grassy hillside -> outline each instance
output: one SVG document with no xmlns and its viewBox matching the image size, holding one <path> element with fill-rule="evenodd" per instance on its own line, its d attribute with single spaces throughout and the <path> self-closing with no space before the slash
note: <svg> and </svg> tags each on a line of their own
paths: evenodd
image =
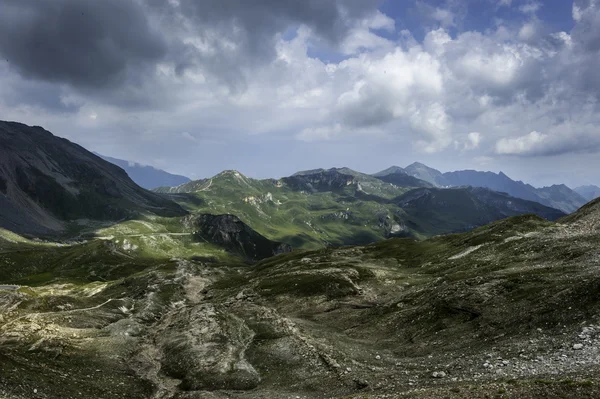
<svg viewBox="0 0 600 399">
<path fill-rule="evenodd" d="M 394 184 L 344 168 L 326 170 L 322 169 L 300 172 L 292 176 L 280 179 L 254 180 L 234 171 L 226 171 L 210 179 L 196 181 L 173 188 L 158 189 L 192 213 L 234 214 L 260 233 L 270 239 L 284 242 L 301 249 L 314 249 L 330 245 L 355 245 L 371 243 L 394 236 L 422 238 L 434 235 L 465 231 L 505 217 L 529 213 L 534 213 L 553 220 L 564 215 L 560 212 L 534 203 L 481 189 L 439 189 L 410 187 L 411 184 L 430 185 L 409 176 Z"/>
<path fill-rule="evenodd" d="M 383 196 L 392 197 L 407 192 L 408 188 L 399 188 L 369 177 L 358 191 L 358 184 L 348 184 L 343 180 L 329 192 L 324 189 L 336 180 L 321 180 L 319 184 L 323 184 L 319 192 L 316 184 L 311 184 L 315 191 L 309 191 L 308 180 L 287 178 L 278 181 L 273 179 L 261 180 L 250 179 L 235 171 L 226 171 L 210 179 L 192 182 L 175 188 L 164 188 L 157 191 L 165 193 L 190 211 L 197 213 L 234 214 L 264 236 L 274 240 L 285 242 L 297 248 L 317 248 L 327 245 L 358 244 L 381 240 L 391 233 L 395 218 L 393 212 L 398 209 Z M 343 178 L 353 182 L 353 175 L 345 174 Z"/>
</svg>

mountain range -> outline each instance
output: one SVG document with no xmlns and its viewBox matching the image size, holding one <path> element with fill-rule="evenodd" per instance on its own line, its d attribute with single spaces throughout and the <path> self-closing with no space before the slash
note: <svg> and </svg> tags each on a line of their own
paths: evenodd
<svg viewBox="0 0 600 399">
<path fill-rule="evenodd" d="M 498 173 L 467 170 L 442 173 L 421 163 L 416 162 L 404 168 L 394 166 L 373 175 L 379 178 L 392 179 L 396 176 L 408 175 L 425 181 L 437 187 L 457 187 L 464 186 L 481 187 L 500 192 L 504 192 L 514 197 L 537 202 L 547 206 L 559 209 L 566 213 L 570 213 L 576 210 L 590 200 L 591 195 L 585 197 L 563 184 L 554 185 L 548 187 L 536 188 L 520 181 L 514 181 L 502 172 Z"/>
<path fill-rule="evenodd" d="M 213 177 L 149 191 L 135 184 L 123 169 L 43 129 L 10 122 L 0 122 L 0 397 L 9 399 L 40 398 L 167 398 L 396 398 L 595 398 L 600 396 L 600 305 L 597 243 L 600 237 L 600 198 L 569 214 L 543 204 L 471 184 L 448 188 L 433 180 L 447 175 L 417 164 L 421 179 L 396 167 L 372 176 L 346 168 L 316 169 L 277 179 L 253 179 L 230 169 Z M 570 192 L 559 189 L 536 191 L 558 201 Z"/>
<path fill-rule="evenodd" d="M 482 188 L 461 187 L 457 188 L 435 188 L 430 184 L 410 176 L 398 185 L 346 168 L 333 168 L 327 170 L 321 169 L 299 172 L 289 177 L 259 180 L 247 177 L 236 171 L 226 171 L 208 179 L 194 181 L 176 187 L 156 189 L 193 213 L 234 214 L 260 233 L 275 240 L 287 243 L 296 248 L 317 248 L 329 245 L 353 245 L 370 243 L 394 236 L 421 238 L 433 235 L 464 231 L 510 216 L 528 213 L 534 213 L 552 221 L 565 215 L 562 211 L 539 204 Z"/>
<path fill-rule="evenodd" d="M 130 173 L 149 172 L 154 182 L 176 180 L 177 186 L 156 188 L 154 193 L 145 190 L 134 183 L 124 170 L 77 145 L 56 137 L 39 127 L 30 127 L 17 123 L 3 122 L 0 126 L 0 142 L 4 144 L 0 172 L 2 211 L 0 215 L 0 226 L 19 233 L 34 234 L 50 234 L 90 230 L 87 225 L 111 223 L 134 218 L 141 213 L 163 217 L 182 216 L 188 213 L 227 214 L 235 215 L 261 235 L 297 248 L 316 248 L 329 245 L 349 245 L 364 244 L 396 236 L 423 238 L 435 235 L 466 231 L 502 218 L 531 212 L 550 220 L 558 219 L 585 199 L 562 184 L 540 189 L 512 180 L 502 173 L 467 171 L 442 173 L 417 162 L 406 168 L 393 167 L 372 176 L 346 168 L 318 169 L 298 172 L 288 178 L 260 180 L 249 178 L 236 171 L 225 171 L 211 178 L 181 183 L 181 178 L 153 168 L 136 166 L 132 167 L 125 161 L 107 158 L 117 163 L 126 164 Z"/>
<path fill-rule="evenodd" d="M 233 216 L 188 215 L 182 218 L 165 218 L 143 215 L 97 230 L 98 236 L 72 243 L 33 240 L 0 230 L 0 396 L 7 399 L 44 398 L 110 399 L 115 398 L 336 398 L 503 398 L 532 399 L 553 398 L 587 399 L 599 397 L 600 279 L 597 266 L 600 219 L 600 201 L 595 200 L 556 224 L 530 214 L 512 217 L 463 233 L 421 239 L 393 238 L 364 246 L 350 246 L 290 252 L 287 246 L 264 241 Z M 493 192 L 480 188 L 421 188 L 416 191 L 438 206 L 453 206 L 444 199 L 437 203 L 438 194 L 458 191 Z M 243 184 L 244 178 L 230 171 L 224 175 Z M 407 192 L 402 204 L 410 205 L 413 190 Z M 308 184 L 324 189 L 309 177 Z"/>
<path fill-rule="evenodd" d="M 177 186 L 191 181 L 190 179 L 184 176 L 169 173 L 163 170 L 133 162 L 102 155 L 94 152 L 94 154 L 113 164 L 122 168 L 137 185 L 149 190 L 164 186 Z"/>
</svg>

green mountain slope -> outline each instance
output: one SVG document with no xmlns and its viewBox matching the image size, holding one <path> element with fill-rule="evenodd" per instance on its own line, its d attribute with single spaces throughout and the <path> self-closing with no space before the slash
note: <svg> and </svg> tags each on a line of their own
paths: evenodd
<svg viewBox="0 0 600 399">
<path fill-rule="evenodd" d="M 296 248 L 317 248 L 326 245 L 334 245 L 367 243 L 382 239 L 398 231 L 399 227 L 393 220 L 393 212 L 396 207 L 387 200 L 408 191 L 407 189 L 394 186 L 366 175 L 354 175 L 338 170 L 318 171 L 311 174 L 297 175 L 276 180 L 272 179 L 258 180 L 249 178 L 236 171 L 225 171 L 209 179 L 196 181 L 173 188 L 162 188 L 155 191 L 165 193 L 191 211 L 197 213 L 234 214 L 261 234 L 274 240 L 285 242 Z"/>
<path fill-rule="evenodd" d="M 418 187 L 431 186 L 427 182 L 402 174 L 400 186 L 380 179 L 397 177 L 395 173 L 377 178 L 344 168 L 326 170 L 321 169 L 302 172 L 277 180 L 272 179 L 260 180 L 251 179 L 235 171 L 225 171 L 210 179 L 196 181 L 172 188 L 162 188 L 156 191 L 167 194 L 190 211 L 195 213 L 234 214 L 258 232 L 271 239 L 288 243 L 294 247 L 308 249 L 331 245 L 353 245 L 369 243 L 395 236 L 427 237 L 433 235 L 464 231 L 509 216 L 527 213 L 533 213 L 552 219 L 564 216 L 562 212 L 537 204 L 481 189 L 430 189 L 407 187 L 410 183 Z M 422 193 L 433 194 L 428 197 Z"/>
</svg>

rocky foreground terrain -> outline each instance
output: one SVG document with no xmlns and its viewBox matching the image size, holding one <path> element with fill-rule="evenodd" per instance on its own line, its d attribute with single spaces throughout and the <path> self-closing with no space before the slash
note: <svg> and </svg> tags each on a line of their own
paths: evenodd
<svg viewBox="0 0 600 399">
<path fill-rule="evenodd" d="M 600 252 L 600 209 L 594 202 L 573 215 L 554 224 L 531 215 L 507 219 L 464 234 L 435 237 L 428 240 L 392 239 L 366 246 L 288 252 L 253 264 L 224 258 L 138 256 L 130 247 L 116 245 L 114 240 L 98 239 L 65 246 L 20 241 L 13 235 L 0 242 L 0 298 L 0 398 L 526 398 L 596 398 L 600 396 Z"/>
</svg>

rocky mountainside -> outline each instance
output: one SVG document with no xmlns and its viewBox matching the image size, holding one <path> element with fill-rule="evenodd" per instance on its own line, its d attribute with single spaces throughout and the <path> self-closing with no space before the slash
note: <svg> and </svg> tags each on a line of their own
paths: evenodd
<svg viewBox="0 0 600 399">
<path fill-rule="evenodd" d="M 184 176 L 169 173 L 163 170 L 157 169 L 153 167 L 130 162 L 125 160 L 110 157 L 95 153 L 97 155 L 105 160 L 122 168 L 135 183 L 144 188 L 149 190 L 161 187 L 172 187 L 187 183 L 192 180 Z"/>
<path fill-rule="evenodd" d="M 189 254 L 148 257 L 143 250 L 123 246 L 122 237 L 58 246 L 10 238 L 0 252 L 0 396 L 12 399 L 101 398 L 306 398 L 431 398 L 560 398 L 585 399 L 600 397 L 600 296 L 599 250 L 600 212 L 597 201 L 555 224 L 530 215 L 499 221 L 467 233 L 436 237 L 423 241 L 395 238 L 370 245 L 286 253 L 249 265 L 231 258 L 207 261 L 200 246 Z"/>
<path fill-rule="evenodd" d="M 600 197 L 600 187 L 593 185 L 588 185 L 584 186 L 581 186 L 574 189 L 574 191 L 581 195 L 584 198 L 588 201 L 591 201 L 599 197 Z"/>
<path fill-rule="evenodd" d="M 65 139 L 57 137 L 40 127 L 32 127 L 12 122 L 0 122 L 0 226 L 15 232 L 37 234 L 47 234 L 62 231 L 65 227 L 65 222 L 78 219 L 119 220 L 143 212 L 164 216 L 178 216 L 186 213 L 179 205 L 154 193 L 145 190 L 136 185 L 123 170 Z"/>
<path fill-rule="evenodd" d="M 520 181 L 514 181 L 502 172 L 498 173 L 467 170 L 442 173 L 421 163 L 414 163 L 403 170 L 411 176 L 430 182 L 438 187 L 457 187 L 464 186 L 481 187 L 508 194 L 514 197 L 537 202 L 550 207 L 558 209 L 566 213 L 574 212 L 588 201 L 576 192 L 563 184 L 540 188 L 536 188 Z"/>
<path fill-rule="evenodd" d="M 193 230 L 193 235 L 214 245 L 215 244 L 239 255 L 246 259 L 253 261 L 261 260 L 270 257 L 283 253 L 291 252 L 292 248 L 289 245 L 269 240 L 252 229 L 235 216 L 231 215 L 216 215 L 203 214 L 199 215 L 191 215 L 186 217 L 183 222 L 186 228 Z"/>
</svg>

